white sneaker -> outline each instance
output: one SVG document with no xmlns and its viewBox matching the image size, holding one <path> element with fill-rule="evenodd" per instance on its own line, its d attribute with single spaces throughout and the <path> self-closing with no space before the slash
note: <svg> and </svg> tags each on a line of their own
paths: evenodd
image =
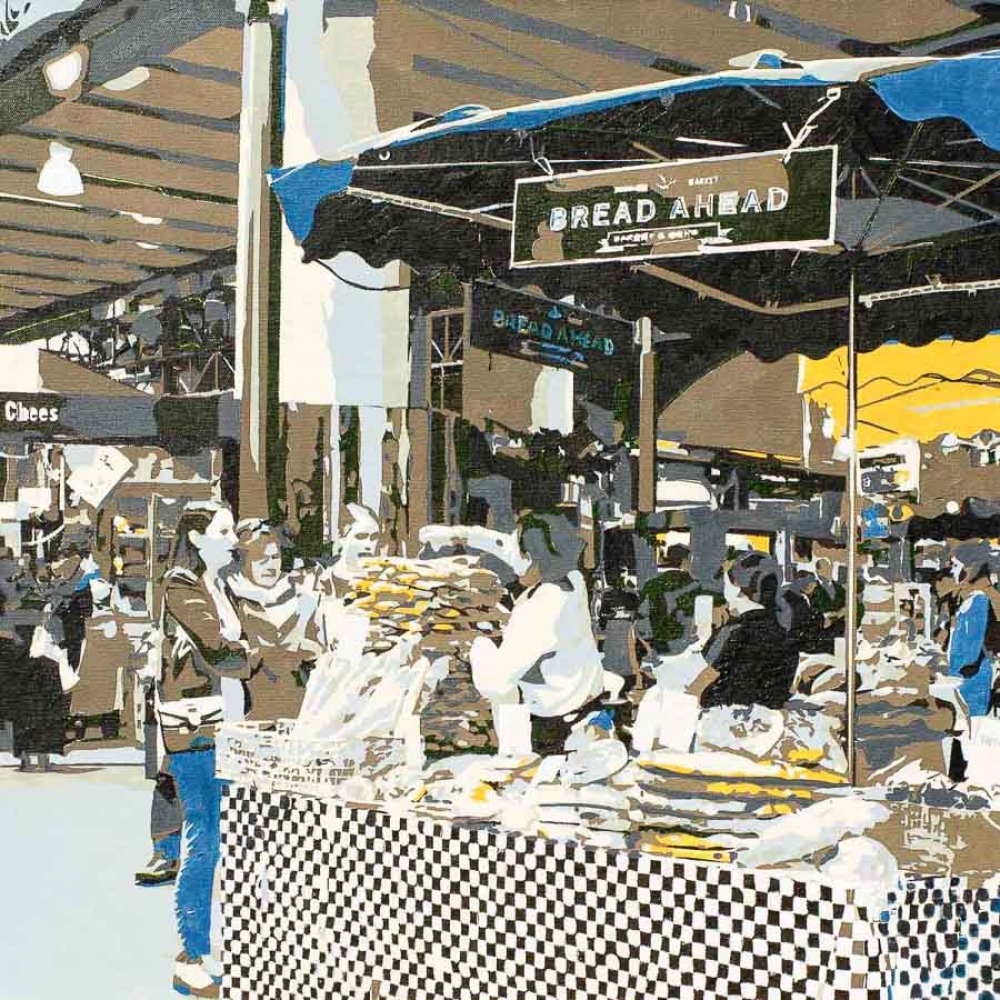
<svg viewBox="0 0 1000 1000">
<path fill-rule="evenodd" d="M 211 976 L 200 959 L 192 962 L 185 953 L 181 953 L 174 962 L 173 989 L 182 995 L 203 998 L 219 998 L 220 994 L 218 980 Z"/>
</svg>

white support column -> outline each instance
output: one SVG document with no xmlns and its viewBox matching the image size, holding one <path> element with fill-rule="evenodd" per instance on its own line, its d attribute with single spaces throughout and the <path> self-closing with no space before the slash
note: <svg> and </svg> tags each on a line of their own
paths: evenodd
<svg viewBox="0 0 1000 1000">
<path fill-rule="evenodd" d="M 847 480 L 848 499 L 847 552 L 847 574 L 845 621 L 846 657 L 846 732 L 850 779 L 855 786 L 858 782 L 856 739 L 856 713 L 857 691 L 856 653 L 859 623 L 857 614 L 858 592 L 858 572 L 857 547 L 859 456 L 857 409 L 856 287 L 855 271 L 852 266 L 850 277 L 849 323 L 848 340 L 848 411 L 847 432 L 850 443 Z"/>
<path fill-rule="evenodd" d="M 382 488 L 382 444 L 386 429 L 387 413 L 385 407 L 373 406 L 362 406 L 358 408 L 359 424 L 359 463 L 360 485 L 359 497 L 362 504 L 372 510 L 376 517 L 380 516 Z"/>
<path fill-rule="evenodd" d="M 324 464 L 328 476 L 323 498 L 329 506 L 324 519 L 332 540 L 338 532 L 340 505 L 339 409 L 346 406 L 359 407 L 361 459 L 360 499 L 378 512 L 382 485 L 381 443 L 387 408 L 407 406 L 408 291 L 408 274 L 399 262 L 373 269 L 354 253 L 343 253 L 327 263 L 334 273 L 318 264 L 306 264 L 287 227 L 283 225 L 281 271 L 281 366 L 278 395 L 282 402 L 330 406 L 330 451 Z M 374 94 L 367 67 L 374 50 L 374 5 L 324 4 L 323 0 L 286 0 L 283 164 L 301 164 L 320 158 L 335 159 L 343 146 L 378 131 Z"/>
<path fill-rule="evenodd" d="M 640 340 L 640 351 L 638 433 L 639 457 L 638 480 L 638 509 L 640 513 L 652 513 L 655 509 L 656 471 L 656 425 L 655 378 L 655 356 L 652 344 L 652 321 L 646 317 L 641 317 L 637 323 Z"/>
<path fill-rule="evenodd" d="M 237 393 L 242 402 L 239 483 L 239 516 L 268 517 L 266 452 L 267 438 L 269 276 L 270 258 L 270 200 L 265 173 L 271 158 L 271 93 L 272 47 L 271 24 L 264 5 L 252 5 L 244 30 L 238 198 L 237 265 L 236 297 Z"/>
</svg>

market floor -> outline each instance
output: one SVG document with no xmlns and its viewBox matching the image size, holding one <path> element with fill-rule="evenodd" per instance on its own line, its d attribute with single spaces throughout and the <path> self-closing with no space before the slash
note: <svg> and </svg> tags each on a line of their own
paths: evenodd
<svg viewBox="0 0 1000 1000">
<path fill-rule="evenodd" d="M 171 988 L 172 961 L 176 951 L 172 887 L 138 888 L 133 883 L 134 871 L 149 858 L 148 821 L 151 787 L 138 764 L 81 763 L 81 755 L 73 755 L 53 773 L 22 774 L 11 766 L 0 766 L 0 1000 L 169 1000 L 178 996 Z"/>
</svg>

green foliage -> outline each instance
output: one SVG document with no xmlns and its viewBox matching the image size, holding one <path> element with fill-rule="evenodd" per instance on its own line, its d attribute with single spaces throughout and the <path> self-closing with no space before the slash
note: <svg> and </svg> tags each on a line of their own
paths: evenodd
<svg viewBox="0 0 1000 1000">
<path fill-rule="evenodd" d="M 631 448 L 636 442 L 637 436 L 634 424 L 633 389 L 631 381 L 623 379 L 615 385 L 612 397 L 612 411 L 614 420 L 622 426 L 622 441 Z"/>
<path fill-rule="evenodd" d="M 522 536 L 530 530 L 535 529 L 540 531 L 544 539 L 546 547 L 550 554 L 557 555 L 558 551 L 554 546 L 551 535 L 551 528 L 549 524 L 545 519 L 540 517 L 534 512 L 528 512 L 519 519 L 518 523 Z"/>
<path fill-rule="evenodd" d="M 464 301 L 464 294 L 462 284 L 458 277 L 449 270 L 441 270 L 429 278 L 426 284 L 428 300 L 428 306 L 432 309 L 455 307 L 463 305 Z"/>
</svg>

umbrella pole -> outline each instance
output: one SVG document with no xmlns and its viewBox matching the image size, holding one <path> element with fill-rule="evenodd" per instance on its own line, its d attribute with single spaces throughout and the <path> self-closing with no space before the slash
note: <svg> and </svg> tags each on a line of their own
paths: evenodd
<svg viewBox="0 0 1000 1000">
<path fill-rule="evenodd" d="M 847 376 L 848 408 L 847 431 L 850 444 L 847 481 L 848 503 L 848 531 L 847 570 L 845 642 L 847 695 L 846 702 L 847 726 L 847 746 L 850 780 L 852 785 L 857 785 L 857 765 L 855 724 L 857 687 L 856 662 L 856 645 L 858 624 L 857 607 L 857 493 L 859 458 L 857 427 L 857 364 L 855 335 L 856 309 L 855 269 L 853 263 L 850 271 Z"/>
</svg>

